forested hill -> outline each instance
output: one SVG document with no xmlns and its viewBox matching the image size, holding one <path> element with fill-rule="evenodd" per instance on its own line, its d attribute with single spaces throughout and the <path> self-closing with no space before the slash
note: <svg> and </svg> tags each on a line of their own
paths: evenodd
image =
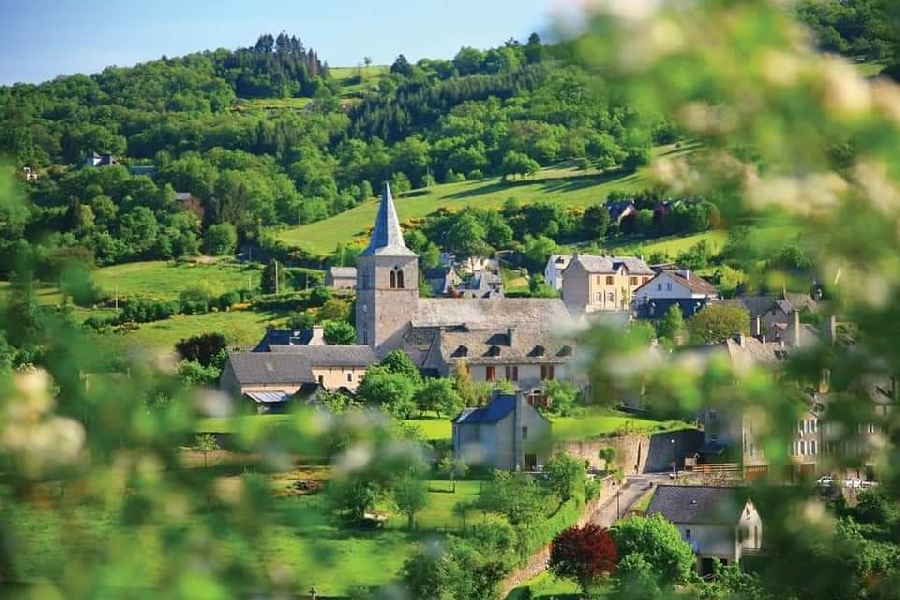
<svg viewBox="0 0 900 600">
<path fill-rule="evenodd" d="M 261 36 L 254 46 L 233 51 L 221 50 L 150 62 L 131 68 L 110 68 L 97 75 L 64 77 L 42 84 L 0 88 L 0 147 L 12 155 L 18 171 L 30 166 L 38 177 L 27 184 L 32 203 L 29 214 L 2 220 L 0 255 L 7 258 L 28 247 L 42 256 L 80 256 L 101 265 L 139 259 L 175 257 L 196 251 L 211 227 L 214 234 L 203 250 L 233 250 L 233 236 L 265 243 L 268 229 L 319 220 L 371 198 L 381 181 L 390 180 L 396 192 L 443 182 L 504 174 L 524 175 L 563 160 L 578 159 L 587 166 L 635 168 L 647 161 L 652 144 L 672 141 L 676 135 L 669 122 L 620 103 L 608 89 L 565 59 L 566 47 L 544 45 L 536 34 L 522 42 L 511 40 L 487 51 L 465 47 L 451 60 L 422 60 L 414 65 L 401 56 L 387 68 L 331 69 L 293 36 Z M 120 165 L 92 167 L 83 163 L 90 152 L 112 154 Z"/>
</svg>

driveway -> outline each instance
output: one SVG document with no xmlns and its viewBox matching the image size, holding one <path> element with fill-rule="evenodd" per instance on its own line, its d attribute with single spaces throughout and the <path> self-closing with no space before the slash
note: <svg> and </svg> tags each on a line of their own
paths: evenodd
<svg viewBox="0 0 900 600">
<path fill-rule="evenodd" d="M 627 485 L 619 491 L 618 506 L 618 516 L 624 515 L 649 489 L 651 485 L 667 479 L 667 475 L 648 474 L 627 478 Z M 617 505 L 616 498 L 614 494 L 609 500 L 598 508 L 591 517 L 591 523 L 605 527 L 611 526 L 617 519 Z"/>
</svg>

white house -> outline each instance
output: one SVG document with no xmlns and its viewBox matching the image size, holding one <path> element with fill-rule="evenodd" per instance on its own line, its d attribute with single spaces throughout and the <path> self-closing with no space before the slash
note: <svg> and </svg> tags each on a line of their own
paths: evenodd
<svg viewBox="0 0 900 600">
<path fill-rule="evenodd" d="M 637 289 L 634 293 L 634 307 L 640 315 L 646 318 L 660 318 L 674 303 L 679 305 L 685 317 L 689 317 L 703 309 L 707 302 L 721 299 L 721 295 L 717 287 L 688 270 L 669 270 L 661 272 Z"/>
<path fill-rule="evenodd" d="M 545 267 L 544 274 L 545 282 L 554 289 L 558 291 L 562 290 L 562 284 L 563 280 L 562 273 L 568 266 L 572 258 L 572 255 L 554 255 L 550 256 Z"/>
<path fill-rule="evenodd" d="M 697 558 L 696 567 L 701 577 L 714 573 L 714 563 L 717 559 L 723 564 L 738 563 L 743 555 L 759 552 L 762 545 L 762 521 L 754 505 L 747 497 L 747 488 L 673 485 L 659 485 L 646 512 L 647 516 L 659 515 L 673 523 L 681 534 L 683 540 L 691 546 Z"/>
</svg>

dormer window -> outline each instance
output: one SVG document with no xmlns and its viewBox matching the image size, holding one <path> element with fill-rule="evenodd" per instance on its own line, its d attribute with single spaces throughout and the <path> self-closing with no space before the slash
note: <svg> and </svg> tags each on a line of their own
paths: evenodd
<svg viewBox="0 0 900 600">
<path fill-rule="evenodd" d="M 393 270 L 390 273 L 390 288 L 395 289 L 402 289 L 405 287 L 404 280 L 404 272 L 399 266 L 395 266 Z"/>
</svg>

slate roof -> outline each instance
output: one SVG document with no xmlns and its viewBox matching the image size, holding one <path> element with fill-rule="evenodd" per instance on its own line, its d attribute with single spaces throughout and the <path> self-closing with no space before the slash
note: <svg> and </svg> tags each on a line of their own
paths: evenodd
<svg viewBox="0 0 900 600">
<path fill-rule="evenodd" d="M 313 342 L 315 337 L 313 329 L 295 330 L 285 330 L 273 329 L 267 331 L 261 341 L 253 348 L 252 352 L 271 352 L 275 346 L 306 346 Z"/>
<path fill-rule="evenodd" d="M 557 271 L 563 271 L 568 266 L 572 259 L 572 255 L 558 255 L 554 254 L 549 257 L 547 265 L 553 265 Z"/>
<path fill-rule="evenodd" d="M 679 524 L 714 525 L 729 525 L 736 526 L 747 500 L 747 494 L 744 488 L 699 486 L 659 485 L 646 512 L 647 516 L 659 514 L 671 522 Z"/>
<path fill-rule="evenodd" d="M 817 312 L 819 309 L 819 303 L 815 300 L 807 293 L 800 293 L 784 292 L 783 295 L 785 300 L 786 300 L 796 309 L 808 308 L 811 312 Z"/>
<path fill-rule="evenodd" d="M 654 271 L 648 267 L 646 263 L 641 259 L 633 256 L 605 256 L 580 254 L 573 256 L 570 266 L 575 262 L 579 262 L 588 273 L 615 273 L 620 267 L 624 267 L 629 274 L 646 275 L 655 275 Z"/>
<path fill-rule="evenodd" d="M 523 331 L 513 330 L 511 337 L 508 330 L 444 330 L 439 332 L 440 351 L 443 359 L 448 362 L 464 360 L 469 364 L 508 364 L 512 362 L 520 364 L 557 363 L 566 362 L 572 359 L 574 349 L 571 343 L 554 339 L 553 335 L 546 332 Z"/>
<path fill-rule="evenodd" d="M 377 362 L 374 352 L 370 346 L 364 345 L 312 345 L 306 346 L 289 345 L 285 346 L 273 346 L 270 352 L 278 354 L 288 354 L 299 355 L 308 361 L 311 367 L 352 367 L 367 366 Z"/>
<path fill-rule="evenodd" d="M 692 273 L 687 277 L 674 270 L 664 270 L 658 274 L 645 284 L 635 290 L 635 295 L 646 286 L 650 291 L 657 282 L 657 279 L 663 276 L 668 276 L 675 282 L 685 287 L 695 294 L 714 295 L 718 295 L 719 291 L 716 286 L 702 278 Z"/>
<path fill-rule="evenodd" d="M 503 299 L 499 300 L 439 299 L 419 299 L 416 312 L 410 320 L 413 328 L 433 327 L 466 326 L 470 329 L 503 329 L 509 327 L 525 330 L 538 331 L 553 329 L 559 330 L 572 322 L 564 303 L 559 299 Z"/>
<path fill-rule="evenodd" d="M 332 278 L 349 278 L 356 279 L 357 275 L 357 269 L 354 267 L 330 267 L 329 272 Z"/>
<path fill-rule="evenodd" d="M 763 315 L 771 309 L 775 301 L 775 296 L 742 296 L 733 301 L 725 301 L 727 302 L 741 305 L 748 310 L 751 318 Z"/>
<path fill-rule="evenodd" d="M 277 384 L 296 385 L 302 383 L 314 381 L 310 365 L 304 357 L 296 354 L 254 353 L 230 353 L 228 360 L 238 382 L 242 385 L 265 384 L 270 385 Z"/>
<path fill-rule="evenodd" d="M 401 227 L 391 195 L 389 184 L 385 183 L 383 195 L 379 206 L 371 239 L 367 248 L 362 252 L 361 256 L 383 255 L 388 256 L 416 256 L 405 245 Z"/>
<path fill-rule="evenodd" d="M 515 394 L 496 394 L 492 400 L 487 406 L 480 408 L 466 408 L 455 418 L 453 422 L 459 424 L 492 424 L 500 422 L 515 410 L 516 398 Z"/>
<path fill-rule="evenodd" d="M 365 367 L 376 362 L 374 353 L 369 346 L 283 346 L 278 348 L 285 351 L 267 352 L 231 353 L 228 360 L 240 385 L 267 384 L 288 384 L 293 385 L 316 382 L 311 369 L 318 367 Z"/>
</svg>

